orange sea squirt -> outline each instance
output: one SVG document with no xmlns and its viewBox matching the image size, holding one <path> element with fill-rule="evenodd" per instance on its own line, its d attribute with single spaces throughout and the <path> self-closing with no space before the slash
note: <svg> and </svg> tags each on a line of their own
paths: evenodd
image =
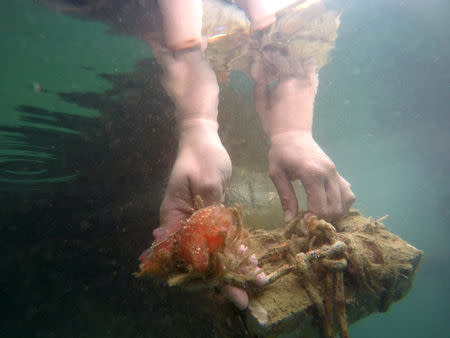
<svg viewBox="0 0 450 338">
<path fill-rule="evenodd" d="M 179 251 L 178 252 L 179 257 L 185 262 L 194 270 L 201 272 L 205 272 L 208 267 L 210 255 L 219 249 L 223 248 L 227 234 L 233 222 L 233 216 L 230 211 L 221 205 L 214 205 L 198 210 L 190 217 L 185 226 L 175 236 Z"/>
<path fill-rule="evenodd" d="M 163 240 L 159 242 L 154 242 L 151 247 L 143 252 L 140 257 L 140 271 L 136 273 L 137 277 L 144 275 L 163 275 L 168 273 L 175 272 L 182 266 L 189 271 L 196 271 L 204 274 L 208 269 L 211 255 L 218 251 L 223 250 L 226 239 L 230 231 L 236 231 L 233 213 L 222 205 L 214 205 L 196 210 L 180 229 Z"/>
</svg>

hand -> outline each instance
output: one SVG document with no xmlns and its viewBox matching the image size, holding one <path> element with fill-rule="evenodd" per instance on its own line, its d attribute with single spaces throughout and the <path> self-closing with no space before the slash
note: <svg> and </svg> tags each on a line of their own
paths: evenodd
<svg viewBox="0 0 450 338">
<path fill-rule="evenodd" d="M 261 269 L 258 265 L 258 260 L 255 254 L 248 255 L 247 251 L 248 247 L 242 244 L 237 249 L 235 253 L 238 259 L 247 256 L 244 262 L 239 266 L 238 271 L 241 274 L 246 275 L 250 277 L 249 281 L 250 281 L 257 286 L 261 287 L 269 283 L 269 279 L 265 273 Z M 226 284 L 221 287 L 223 293 L 239 310 L 243 310 L 247 308 L 249 304 L 249 298 L 247 292 L 243 289 L 237 286 L 230 284 Z"/>
<path fill-rule="evenodd" d="M 293 70 L 297 69 L 294 62 L 275 50 L 268 50 L 265 55 L 262 62 L 255 64 L 252 70 L 252 76 L 255 81 L 255 105 L 263 126 L 271 141 L 271 146 L 269 152 L 269 174 L 278 192 L 284 212 L 285 220 L 288 221 L 298 213 L 298 202 L 293 188 L 292 181 L 299 179 L 304 186 L 307 196 L 307 208 L 306 219 L 312 214 L 327 220 L 335 219 L 346 213 L 355 199 L 349 183 L 338 174 L 334 164 L 313 139 L 311 131 L 314 101 L 318 84 L 318 77 L 315 65 L 311 60 L 304 62 L 302 66 L 305 75 L 301 77 Z M 276 86 L 270 91 L 265 70 L 274 68 L 278 70 L 279 80 Z"/>
<path fill-rule="evenodd" d="M 196 195 L 200 195 L 206 204 L 222 201 L 226 184 L 231 174 L 231 161 L 217 134 L 218 95 L 219 89 L 214 71 L 210 67 L 208 63 L 203 57 L 200 49 L 191 49 L 180 51 L 174 53 L 156 42 L 151 45 L 157 62 L 162 66 L 163 72 L 161 81 L 176 107 L 175 114 L 180 137 L 177 158 L 170 177 L 166 193 L 160 209 L 160 227 L 154 231 L 156 240 L 162 240 L 169 234 L 173 233 L 190 214 L 190 209 L 193 205 L 193 199 Z"/>
<path fill-rule="evenodd" d="M 201 196 L 206 205 L 223 202 L 225 194 L 225 187 L 231 176 L 231 161 L 217 134 L 217 123 L 205 120 L 188 121 L 180 135 L 179 149 L 160 210 L 160 227 L 154 231 L 155 239 L 159 241 L 164 239 L 178 229 L 186 219 L 190 216 L 193 205 L 193 200 L 196 195 Z"/>
<path fill-rule="evenodd" d="M 293 188 L 292 181 L 299 179 L 303 184 L 307 197 L 307 212 L 304 218 L 309 218 L 312 214 L 327 220 L 336 219 L 345 214 L 356 198 L 350 188 L 350 184 L 342 177 L 338 173 L 334 164 L 313 139 L 310 133 L 300 132 L 287 132 L 273 137 L 269 153 L 269 170 L 270 176 L 276 187 L 283 207 L 286 222 L 298 213 L 298 202 Z"/>
</svg>

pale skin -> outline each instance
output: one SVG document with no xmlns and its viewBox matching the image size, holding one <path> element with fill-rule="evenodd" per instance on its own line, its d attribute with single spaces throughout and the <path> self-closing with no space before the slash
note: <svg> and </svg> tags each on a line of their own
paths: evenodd
<svg viewBox="0 0 450 338">
<path fill-rule="evenodd" d="M 179 143 L 177 156 L 160 210 L 160 227 L 154 231 L 155 239 L 161 240 L 175 231 L 190 214 L 189 210 L 193 207 L 193 198 L 197 195 L 201 196 L 206 205 L 223 202 L 227 184 L 231 176 L 231 159 L 222 144 L 217 132 L 218 99 L 219 89 L 215 74 L 203 56 L 202 50 L 205 46 L 201 37 L 201 0 L 190 0 L 188 7 L 185 0 L 159 0 L 164 22 L 166 47 L 156 44 L 152 46 L 156 59 L 163 69 L 162 84 L 175 104 Z M 282 204 L 285 220 L 289 220 L 298 213 L 298 203 L 292 183 L 301 180 L 307 194 L 307 216 L 314 215 L 328 220 L 339 218 L 347 212 L 355 197 L 348 182 L 338 174 L 333 163 L 313 139 L 311 130 L 314 104 L 318 83 L 317 71 L 311 62 L 304 65 L 306 76 L 300 77 L 289 73 L 288 60 L 274 51 L 265 54 L 263 59 L 253 65 L 252 76 L 255 83 L 254 100 L 261 123 L 271 142 L 270 150 L 268 155 L 270 176 L 276 187 Z M 266 7 L 258 7 L 259 0 L 241 1 L 247 4 L 253 27 L 262 28 L 271 23 L 275 13 L 268 12 Z M 225 286 L 223 291 L 239 309 L 245 309 L 248 305 L 248 296 L 244 290 L 233 286 Z M 278 68 L 280 76 L 274 89 L 269 89 L 264 69 L 267 64 Z"/>
<path fill-rule="evenodd" d="M 219 90 L 215 74 L 203 58 L 199 48 L 181 52 L 175 54 L 164 48 L 152 48 L 157 60 L 161 65 L 164 71 L 162 83 L 169 95 L 175 103 L 177 128 L 179 133 L 179 142 L 177 156 L 160 210 L 161 227 L 155 234 L 162 235 L 164 230 L 167 234 L 172 233 L 189 215 L 189 211 L 193 206 L 193 200 L 196 195 L 201 196 L 206 205 L 224 201 L 225 186 L 231 175 L 231 161 L 217 133 L 218 96 Z"/>
<path fill-rule="evenodd" d="M 306 192 L 307 198 L 307 208 L 306 219 L 313 215 L 328 220 L 337 219 L 346 213 L 355 199 L 349 183 L 339 175 L 333 162 L 316 143 L 312 136 L 312 128 L 314 101 L 318 85 L 318 74 L 313 60 L 308 60 L 303 63 L 304 76 L 299 76 L 292 73 L 288 58 L 275 50 L 263 52 L 263 61 L 254 64 L 252 70 L 252 76 L 255 82 L 254 93 L 255 106 L 263 127 L 271 142 L 268 158 L 269 162 L 269 174 L 278 192 L 284 212 L 285 221 L 292 219 L 298 212 L 298 203 L 293 186 L 294 181 L 300 180 Z M 271 91 L 264 72 L 264 63 L 277 68 L 279 72 L 278 83 Z"/>
</svg>

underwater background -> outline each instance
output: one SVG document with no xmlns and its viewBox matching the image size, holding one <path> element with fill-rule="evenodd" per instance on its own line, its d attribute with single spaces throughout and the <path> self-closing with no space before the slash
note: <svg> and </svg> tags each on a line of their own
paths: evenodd
<svg viewBox="0 0 450 338">
<path fill-rule="evenodd" d="M 104 23 L 81 20 L 48 10 L 37 1 L 15 0 L 0 3 L 1 52 L 0 57 L 0 293 L 0 337 L 182 337 L 187 326 L 192 337 L 214 337 L 214 328 L 198 317 L 188 315 L 196 300 L 147 281 L 136 280 L 131 274 L 137 269 L 137 256 L 151 243 L 151 229 L 157 226 L 159 205 L 176 148 L 170 101 L 159 84 L 159 71 L 148 46 L 136 38 L 116 34 Z M 450 330 L 450 250 L 448 246 L 450 231 L 450 27 L 448 19 L 450 4 L 447 0 L 376 1 L 336 0 L 326 2 L 329 6 L 342 12 L 339 36 L 329 62 L 320 72 L 320 83 L 315 106 L 314 134 L 318 142 L 334 161 L 340 173 L 350 182 L 357 198 L 354 206 L 375 219 L 388 213 L 387 228 L 425 253 L 412 291 L 386 313 L 373 315 L 350 326 L 351 337 L 448 337 Z M 242 97 L 251 99 L 251 81 L 239 74 L 234 74 L 230 86 Z"/>
</svg>

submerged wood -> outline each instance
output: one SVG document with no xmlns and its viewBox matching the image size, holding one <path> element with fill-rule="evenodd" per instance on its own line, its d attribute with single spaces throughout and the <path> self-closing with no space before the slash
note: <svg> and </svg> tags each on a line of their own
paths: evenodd
<svg viewBox="0 0 450 338">
<path fill-rule="evenodd" d="M 306 220 L 300 215 L 280 229 L 272 230 L 260 230 L 256 224 L 250 232 L 242 224 L 242 231 L 246 232 L 245 242 L 249 249 L 245 256 L 241 257 L 225 245 L 221 250 L 213 254 L 221 265 L 238 258 L 245 262 L 251 253 L 257 258 L 258 266 L 266 275 L 266 282 L 262 284 L 255 283 L 255 276 L 241 271 L 242 264 L 225 265 L 219 276 L 188 269 L 184 274 L 169 272 L 165 277 L 169 286 L 176 287 L 186 294 L 203 290 L 202 297 L 209 297 L 210 307 L 218 309 L 211 317 L 223 335 L 232 331 L 233 335 L 269 337 L 289 334 L 298 337 L 349 337 L 349 325 L 373 313 L 387 311 L 391 304 L 403 298 L 412 287 L 415 273 L 421 260 L 422 252 L 388 231 L 381 222 L 385 217 L 375 220 L 362 216 L 357 210 L 352 210 L 345 218 L 332 224 L 314 217 Z M 246 289 L 251 303 L 246 311 L 238 312 L 218 293 L 214 291 L 227 284 L 232 284 Z M 228 327 L 225 319 L 237 314 L 242 317 L 243 326 Z M 232 249 L 239 245 L 239 238 L 232 242 Z M 237 217 L 241 223 L 240 211 Z"/>
<path fill-rule="evenodd" d="M 387 230 L 381 221 L 365 217 L 353 209 L 346 217 L 333 225 L 336 230 L 336 240 L 345 243 L 346 248 L 344 256 L 348 263 L 343 270 L 340 266 L 334 276 L 319 259 L 311 261 L 311 267 L 305 271 L 286 274 L 262 290 L 253 294 L 250 301 L 250 306 L 245 315 L 247 326 L 251 333 L 260 337 L 288 334 L 298 337 L 321 337 L 334 336 L 330 331 L 339 331 L 342 337 L 348 337 L 348 325 L 376 312 L 386 312 L 391 304 L 402 299 L 412 287 L 415 273 L 422 258 L 422 252 Z M 290 250 L 306 245 L 304 237 L 295 234 L 299 230 L 293 229 L 294 234 L 287 240 Z M 265 260 L 261 265 L 264 271 L 276 270 L 290 259 L 286 258 L 281 260 Z M 259 247 L 264 248 L 269 241 L 271 246 L 278 242 L 280 237 L 274 236 L 262 237 Z"/>
</svg>

